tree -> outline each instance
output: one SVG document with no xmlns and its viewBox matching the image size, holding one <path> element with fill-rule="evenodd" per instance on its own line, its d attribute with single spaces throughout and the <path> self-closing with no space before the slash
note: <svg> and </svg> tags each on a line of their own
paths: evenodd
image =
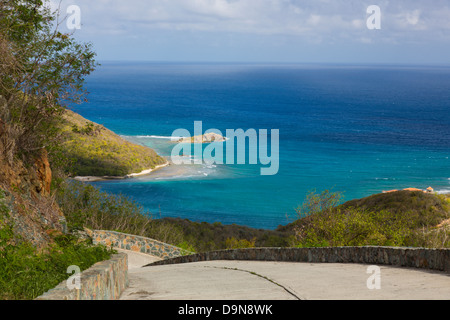
<svg viewBox="0 0 450 320">
<path fill-rule="evenodd" d="M 329 190 L 325 190 L 319 194 L 314 191 L 311 192 L 307 195 L 305 200 L 302 205 L 297 207 L 296 210 L 299 219 L 305 218 L 313 215 L 320 214 L 325 214 L 331 211 L 341 203 L 343 196 L 340 192 L 333 192 Z"/>
<path fill-rule="evenodd" d="M 79 103 L 85 100 L 86 91 L 83 86 L 85 79 L 96 67 L 95 56 L 91 44 L 78 43 L 72 35 L 59 32 L 59 11 L 52 12 L 43 0 L 1 0 L 0 5 L 0 147 L 3 155 L 12 163 L 14 157 L 21 156 L 25 161 L 32 153 L 47 147 L 54 141 L 58 134 L 57 124 L 61 119 L 61 115 L 67 106 L 72 103 Z"/>
</svg>

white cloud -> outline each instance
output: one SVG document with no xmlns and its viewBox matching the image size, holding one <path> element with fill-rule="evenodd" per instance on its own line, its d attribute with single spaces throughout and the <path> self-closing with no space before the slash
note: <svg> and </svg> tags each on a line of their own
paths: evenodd
<svg viewBox="0 0 450 320">
<path fill-rule="evenodd" d="M 143 52 L 139 57 L 146 57 L 149 47 L 152 52 L 160 52 L 158 57 L 175 56 L 174 50 L 184 49 L 178 56 L 185 56 L 186 49 L 193 55 L 201 51 L 213 54 L 234 54 L 237 58 L 244 47 L 253 54 L 262 54 L 266 51 L 275 54 L 289 54 L 293 57 L 304 52 L 313 52 L 311 48 L 332 52 L 337 48 L 355 48 L 360 45 L 372 49 L 379 45 L 401 47 L 402 44 L 423 46 L 430 43 L 448 47 L 450 40 L 450 4 L 448 0 L 379 0 L 375 1 L 347 0 L 128 0 L 61 0 L 61 8 L 63 13 L 68 6 L 74 4 L 80 6 L 82 15 L 82 29 L 76 33 L 84 40 L 100 43 L 100 48 L 117 48 L 114 43 L 128 43 L 128 54 L 139 51 Z M 368 17 L 367 8 L 375 3 L 381 8 L 382 30 L 368 30 L 366 23 Z M 49 0 L 54 9 L 59 5 L 60 0 Z"/>
<path fill-rule="evenodd" d="M 318 35 L 326 37 L 334 37 L 339 34 L 365 31 L 366 10 L 369 5 L 357 0 L 241 0 L 132 0 L 128 1 L 118 0 L 62 0 L 62 7 L 77 3 L 82 9 L 84 26 L 90 33 L 107 34 L 114 34 L 131 32 L 138 33 L 161 29 L 165 30 L 219 32 L 231 32 L 253 34 L 281 34 L 311 37 Z M 427 0 L 398 0 L 393 4 L 386 0 L 378 0 L 379 4 L 382 9 L 383 22 L 388 32 L 395 32 L 412 27 L 419 30 L 442 28 L 449 28 L 449 17 L 441 14 L 442 10 L 449 10 L 444 0 L 438 1 L 436 7 L 431 7 Z M 56 7 L 58 0 L 51 0 L 52 7 Z M 443 22 L 439 26 L 438 21 Z"/>
<path fill-rule="evenodd" d="M 413 25 L 417 25 L 419 23 L 420 19 L 420 14 L 421 14 L 420 10 L 415 10 L 412 12 L 408 12 L 406 15 L 406 19 L 409 24 Z"/>
</svg>

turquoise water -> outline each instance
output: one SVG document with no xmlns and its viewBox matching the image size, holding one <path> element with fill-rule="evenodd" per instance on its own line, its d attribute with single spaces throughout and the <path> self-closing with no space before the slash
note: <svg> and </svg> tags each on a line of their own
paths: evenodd
<svg viewBox="0 0 450 320">
<path fill-rule="evenodd" d="M 227 129 L 280 129 L 280 166 L 278 174 L 273 176 L 260 176 L 261 165 L 217 165 L 173 166 L 162 169 L 151 175 L 129 180 L 94 183 L 106 191 L 125 194 L 137 200 L 156 217 L 179 217 L 197 221 L 218 222 L 270 229 L 295 220 L 295 210 L 309 191 L 330 189 L 343 192 L 345 200 L 363 197 L 386 190 L 414 187 L 424 189 L 431 186 L 440 192 L 450 192 L 450 117 L 448 112 L 450 105 L 450 68 L 371 66 L 195 64 L 106 63 L 88 79 L 89 103 L 78 106 L 75 110 L 90 120 L 100 123 L 131 141 L 154 148 L 160 155 L 169 156 L 174 145 L 167 139 L 175 129 L 184 128 L 194 133 L 194 121 L 202 121 L 204 130 L 215 128 L 225 133 Z"/>
</svg>

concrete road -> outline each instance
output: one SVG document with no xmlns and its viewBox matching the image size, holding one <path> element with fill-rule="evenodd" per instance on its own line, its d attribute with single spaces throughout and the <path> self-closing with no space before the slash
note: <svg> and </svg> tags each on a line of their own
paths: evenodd
<svg viewBox="0 0 450 320">
<path fill-rule="evenodd" d="M 146 254 L 131 251 L 119 249 L 114 249 L 117 251 L 121 253 L 126 253 L 128 256 L 128 268 L 130 271 L 136 269 L 142 268 L 144 266 L 154 262 L 162 260 L 160 258 Z"/>
<path fill-rule="evenodd" d="M 384 266 L 379 267 L 379 278 L 376 273 L 368 272 L 368 266 L 355 264 L 319 264 L 272 262 L 217 261 L 139 268 L 140 264 L 145 265 L 148 258 L 132 256 L 130 259 L 132 267 L 129 271 L 130 286 L 121 297 L 122 300 L 450 300 L 450 275 L 443 273 Z"/>
</svg>

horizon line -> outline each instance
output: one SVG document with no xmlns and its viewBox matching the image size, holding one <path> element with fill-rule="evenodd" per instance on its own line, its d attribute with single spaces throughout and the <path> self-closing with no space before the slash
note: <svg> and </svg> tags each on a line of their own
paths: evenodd
<svg viewBox="0 0 450 320">
<path fill-rule="evenodd" d="M 98 59 L 97 62 L 102 63 L 137 63 L 160 64 L 221 64 L 225 65 L 230 64 L 263 65 L 319 65 L 342 66 L 388 66 L 411 67 L 450 67 L 450 62 L 446 63 L 442 62 L 414 62 L 403 63 L 395 62 L 324 62 L 290 61 L 238 61 L 213 61 L 191 60 L 160 60 L 120 59 Z"/>
</svg>

